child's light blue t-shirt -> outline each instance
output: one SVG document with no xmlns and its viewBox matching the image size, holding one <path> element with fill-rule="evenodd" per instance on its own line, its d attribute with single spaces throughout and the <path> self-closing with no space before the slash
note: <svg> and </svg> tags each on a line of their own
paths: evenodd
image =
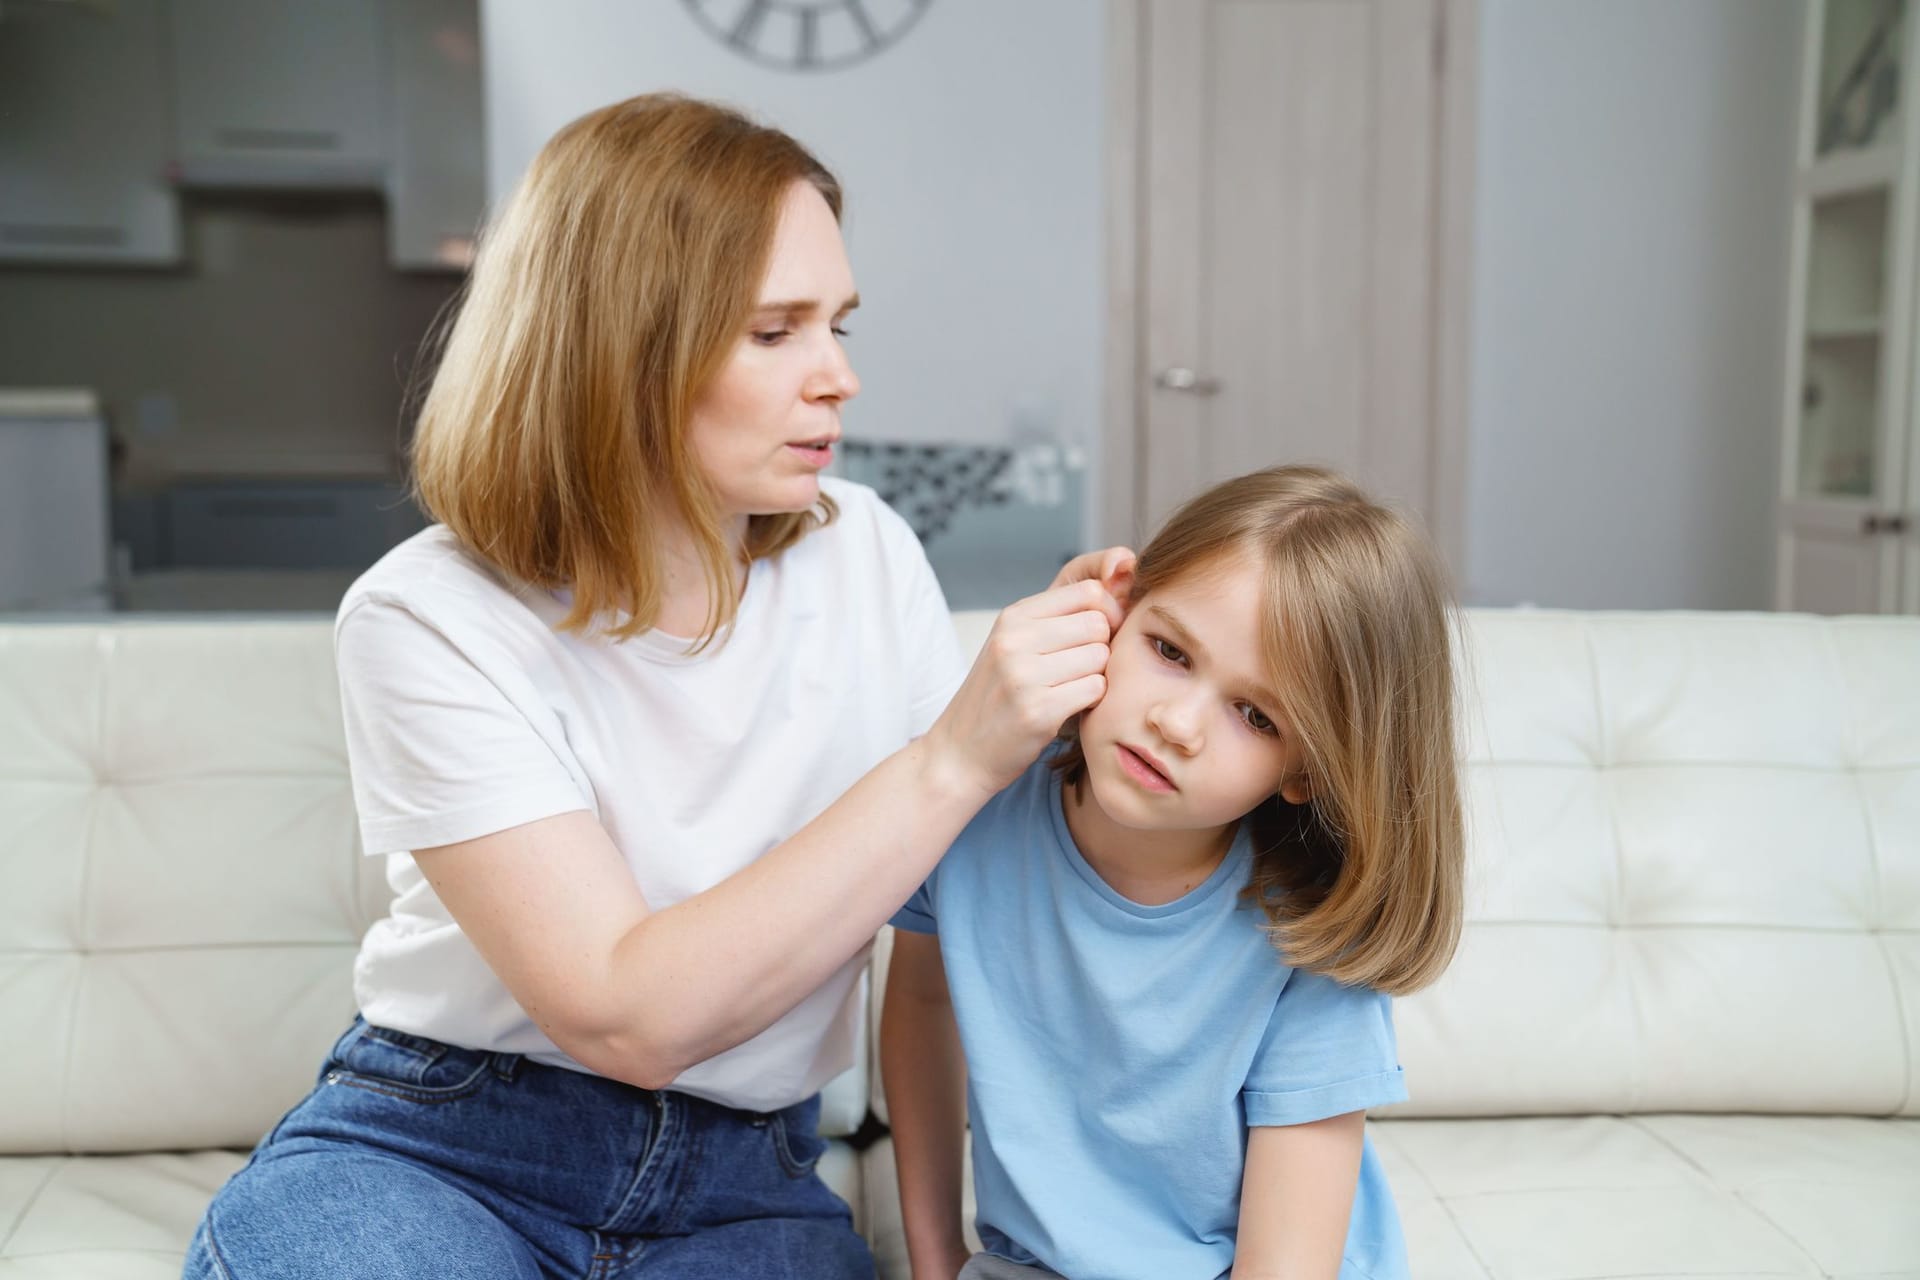
<svg viewBox="0 0 1920 1280">
<path fill-rule="evenodd" d="M 1239 895 L 1249 878 L 1251 847 L 1244 827 L 1220 867 L 1192 893 L 1161 906 L 1135 904 L 1107 885 L 1078 852 L 1065 823 L 1059 783 L 1043 758 L 979 814 L 892 923 L 906 930 L 937 933 L 966 1058 L 980 1239 L 990 1252 L 1081 1280 L 1226 1276 L 1232 1268 L 1248 1125 L 1301 1124 L 1405 1099 L 1387 996 L 1286 967 L 1263 931 L 1264 913 Z M 1364 1147 L 1341 1275 L 1381 1280 L 1407 1276 L 1404 1244 L 1391 1195 L 1370 1140 Z"/>
</svg>

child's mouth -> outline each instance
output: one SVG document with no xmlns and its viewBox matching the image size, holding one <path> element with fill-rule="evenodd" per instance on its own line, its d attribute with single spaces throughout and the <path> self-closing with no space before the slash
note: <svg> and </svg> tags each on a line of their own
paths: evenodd
<svg viewBox="0 0 1920 1280">
<path fill-rule="evenodd" d="M 1176 789 L 1172 782 L 1139 753 L 1123 745 L 1119 745 L 1117 749 L 1122 769 L 1135 781 L 1146 789 L 1159 792 L 1170 792 Z"/>
</svg>

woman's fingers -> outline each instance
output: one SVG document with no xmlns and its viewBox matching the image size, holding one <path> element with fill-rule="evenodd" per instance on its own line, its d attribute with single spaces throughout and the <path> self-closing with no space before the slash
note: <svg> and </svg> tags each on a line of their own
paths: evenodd
<svg viewBox="0 0 1920 1280">
<path fill-rule="evenodd" d="M 1103 673 L 1109 657 L 1109 647 L 1104 643 L 1091 643 L 1043 655 L 1039 660 L 1036 670 L 1037 681 L 1053 689 L 1091 674 Z"/>
<path fill-rule="evenodd" d="M 1064 722 L 1103 696 L 1111 633 L 1124 617 L 1117 602 L 1097 578 L 1082 578 L 1023 600 L 1002 611 L 966 680 L 930 732 L 939 749 L 961 764 L 964 773 L 997 790 L 1013 780 L 1035 757 Z"/>
<path fill-rule="evenodd" d="M 1114 577 L 1123 571 L 1130 576 L 1135 557 L 1134 551 L 1124 547 L 1110 547 L 1105 549 L 1081 554 L 1068 562 L 1057 574 L 1051 585 L 1058 587 L 1089 579 L 1099 581 L 1111 587 Z"/>
<path fill-rule="evenodd" d="M 1020 601 L 1004 610 L 1001 619 L 1014 618 L 1019 619 L 1051 617 L 1091 611 L 1105 617 L 1109 630 L 1117 630 L 1124 618 L 1124 610 L 1102 582 L 1094 578 L 1085 578 L 1068 584 L 1055 587 Z"/>
<path fill-rule="evenodd" d="M 1069 718 L 1099 702 L 1106 690 L 1106 678 L 1102 672 L 1083 676 L 1053 688 L 1051 692 L 1056 701 L 1057 714 L 1056 723 L 1063 723 Z"/>
</svg>

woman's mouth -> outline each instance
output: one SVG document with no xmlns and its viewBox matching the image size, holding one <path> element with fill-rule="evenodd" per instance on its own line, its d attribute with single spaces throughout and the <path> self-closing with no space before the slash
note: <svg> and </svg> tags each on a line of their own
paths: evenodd
<svg viewBox="0 0 1920 1280">
<path fill-rule="evenodd" d="M 832 447 L 837 437 L 828 436 L 811 441 L 794 443 L 787 446 L 790 452 L 802 460 L 806 465 L 817 468 L 823 468 L 831 462 L 833 454 Z"/>
</svg>

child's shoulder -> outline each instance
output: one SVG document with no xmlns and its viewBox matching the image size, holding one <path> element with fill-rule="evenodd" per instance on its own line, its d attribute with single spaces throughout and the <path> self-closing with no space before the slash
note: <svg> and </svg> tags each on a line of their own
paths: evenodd
<svg viewBox="0 0 1920 1280">
<path fill-rule="evenodd" d="M 960 856 L 972 859 L 986 858 L 1030 847 L 1036 842 L 1051 840 L 1059 804 L 1060 782 L 1050 763 L 1054 748 L 1050 748 L 1009 785 L 989 800 L 956 840 L 946 859 Z"/>
</svg>

